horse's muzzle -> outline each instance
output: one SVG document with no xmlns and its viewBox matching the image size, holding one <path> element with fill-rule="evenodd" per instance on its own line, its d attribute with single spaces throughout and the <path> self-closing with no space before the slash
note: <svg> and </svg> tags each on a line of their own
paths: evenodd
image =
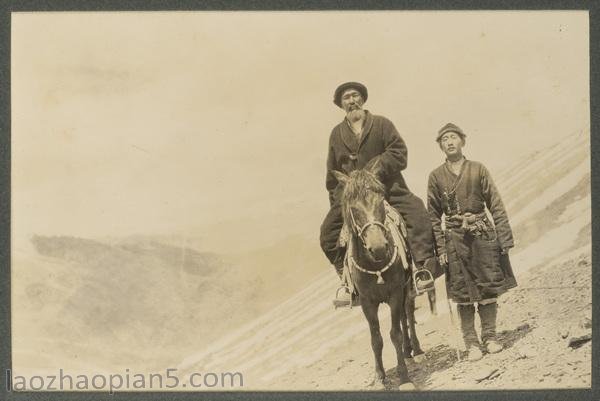
<svg viewBox="0 0 600 401">
<path fill-rule="evenodd" d="M 373 260 L 375 262 L 381 262 L 385 260 L 389 255 L 389 245 L 387 242 L 381 246 L 374 247 L 367 247 L 367 250 L 370 256 Z"/>
</svg>

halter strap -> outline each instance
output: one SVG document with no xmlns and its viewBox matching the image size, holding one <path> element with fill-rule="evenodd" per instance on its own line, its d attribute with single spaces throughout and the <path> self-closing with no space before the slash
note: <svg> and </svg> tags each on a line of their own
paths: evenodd
<svg viewBox="0 0 600 401">
<path fill-rule="evenodd" d="M 384 282 L 382 277 L 382 273 L 386 271 L 393 265 L 397 258 L 398 254 L 398 249 L 396 244 L 393 249 L 394 251 L 392 256 L 389 262 L 382 268 L 378 270 L 368 270 L 361 267 L 354 259 L 352 255 L 349 256 L 349 260 L 350 264 L 357 268 L 361 272 L 378 276 L 377 284 L 383 284 Z"/>
</svg>

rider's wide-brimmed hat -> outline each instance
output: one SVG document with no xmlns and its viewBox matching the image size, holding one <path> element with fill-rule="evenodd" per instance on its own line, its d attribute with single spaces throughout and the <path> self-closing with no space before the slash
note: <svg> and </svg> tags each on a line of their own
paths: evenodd
<svg viewBox="0 0 600 401">
<path fill-rule="evenodd" d="M 452 123 L 447 123 L 446 125 L 439 130 L 436 139 L 437 142 L 440 142 L 442 136 L 447 133 L 449 132 L 453 132 L 459 135 L 464 140 L 466 136 L 466 135 L 461 129 L 461 128 L 456 125 Z"/>
<path fill-rule="evenodd" d="M 356 82 L 347 82 L 338 86 L 335 91 L 333 101 L 337 106 L 341 108 L 341 97 L 344 91 L 350 89 L 354 89 L 358 91 L 362 96 L 365 103 L 368 97 L 368 92 L 366 86 L 360 83 Z"/>
</svg>

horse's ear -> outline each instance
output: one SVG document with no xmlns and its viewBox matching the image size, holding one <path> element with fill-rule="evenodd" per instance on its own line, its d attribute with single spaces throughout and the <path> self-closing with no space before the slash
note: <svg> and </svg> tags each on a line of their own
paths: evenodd
<svg viewBox="0 0 600 401">
<path fill-rule="evenodd" d="M 373 174 L 377 177 L 379 177 L 382 170 L 381 160 L 380 157 L 375 157 L 372 159 L 366 164 L 365 169 Z"/>
<path fill-rule="evenodd" d="M 342 172 L 336 170 L 332 170 L 332 174 L 335 176 L 339 183 L 342 183 L 344 186 L 349 180 L 349 179 L 348 175 L 347 175 Z"/>
</svg>

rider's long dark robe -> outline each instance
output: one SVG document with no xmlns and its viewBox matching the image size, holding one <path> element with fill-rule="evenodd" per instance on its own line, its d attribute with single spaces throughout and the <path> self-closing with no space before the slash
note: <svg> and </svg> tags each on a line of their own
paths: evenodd
<svg viewBox="0 0 600 401">
<path fill-rule="evenodd" d="M 343 223 L 339 198 L 341 187 L 331 171 L 337 170 L 347 174 L 356 169 L 362 169 L 375 158 L 379 159 L 381 168 L 379 177 L 387 189 L 387 200 L 402 215 L 407 225 L 408 239 L 414 258 L 418 262 L 434 256 L 433 234 L 427 211 L 422 200 L 413 194 L 408 188 L 402 174 L 407 165 L 407 147 L 391 121 L 384 117 L 375 115 L 367 111 L 360 141 L 351 129 L 346 119 L 334 127 L 330 135 L 327 164 L 326 186 L 329 193 L 331 208 L 321 227 L 321 247 L 332 264 L 341 267 L 342 255 L 338 254 L 337 242 Z"/>
<path fill-rule="evenodd" d="M 428 191 L 428 209 L 436 240 L 438 254 L 447 253 L 449 265 L 446 274 L 446 284 L 449 296 L 456 302 L 476 302 L 484 299 L 496 297 L 517 285 L 508 257 L 500 253 L 502 248 L 509 249 L 514 245 L 512 232 L 504 206 L 499 193 L 487 169 L 479 162 L 465 160 L 458 176 L 452 172 L 446 163 L 434 170 L 429 176 Z M 486 206 L 493 220 L 484 236 L 474 235 L 457 223 L 447 223 L 444 231 L 441 220 L 449 215 L 470 213 L 479 214 L 486 211 Z"/>
</svg>

